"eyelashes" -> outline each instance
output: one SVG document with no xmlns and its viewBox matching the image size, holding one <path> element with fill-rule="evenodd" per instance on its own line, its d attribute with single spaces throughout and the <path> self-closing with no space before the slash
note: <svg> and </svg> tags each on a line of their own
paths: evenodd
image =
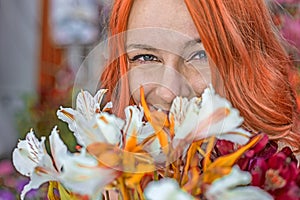
<svg viewBox="0 0 300 200">
<path fill-rule="evenodd" d="M 155 63 L 163 63 L 163 59 L 161 59 L 157 56 L 153 54 L 145 53 L 147 54 L 138 54 L 131 57 L 129 55 L 128 58 L 129 62 L 134 64 L 138 64 Z M 186 59 L 184 59 L 187 63 L 196 61 L 203 62 L 201 63 L 207 62 L 208 58 L 205 50 L 200 50 L 195 52 L 194 52 Z"/>
<path fill-rule="evenodd" d="M 161 62 L 158 58 L 157 56 L 150 54 L 139 54 L 135 56 L 134 55 L 131 59 L 130 57 L 129 60 L 131 63 L 136 62 L 142 63 L 153 62 Z"/>
<path fill-rule="evenodd" d="M 201 50 L 199 51 L 198 51 L 192 54 L 192 56 L 190 56 L 190 57 L 187 61 L 189 62 L 194 60 L 203 61 L 201 62 L 206 62 L 207 60 L 207 55 L 205 50 Z"/>
</svg>

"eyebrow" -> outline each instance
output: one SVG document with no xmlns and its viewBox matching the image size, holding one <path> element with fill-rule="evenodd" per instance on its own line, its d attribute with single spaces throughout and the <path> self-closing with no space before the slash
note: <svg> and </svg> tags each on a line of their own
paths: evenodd
<svg viewBox="0 0 300 200">
<path fill-rule="evenodd" d="M 188 47 L 201 43 L 202 43 L 201 39 L 199 38 L 195 38 L 197 39 L 191 40 L 185 43 L 184 48 L 185 49 Z"/>
<path fill-rule="evenodd" d="M 144 49 L 144 50 L 157 52 L 158 50 L 158 49 L 150 45 L 144 44 L 138 44 L 132 43 L 134 44 L 130 44 L 126 46 L 126 50 L 131 49 Z M 200 38 L 196 38 L 196 39 L 191 40 L 187 42 L 184 44 L 184 48 L 182 49 L 185 49 L 196 44 L 198 44 L 202 42 Z"/>
<path fill-rule="evenodd" d="M 158 51 L 158 49 L 149 45 L 145 44 L 130 44 L 126 46 L 126 50 L 129 49 L 143 49 L 149 51 L 154 51 L 154 52 Z"/>
</svg>

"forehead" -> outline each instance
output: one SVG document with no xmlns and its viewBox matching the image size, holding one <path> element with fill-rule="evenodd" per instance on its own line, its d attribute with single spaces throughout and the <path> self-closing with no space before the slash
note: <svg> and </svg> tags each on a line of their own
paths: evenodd
<svg viewBox="0 0 300 200">
<path fill-rule="evenodd" d="M 189 36 L 195 38 L 199 37 L 195 26 L 188 10 L 183 0 L 135 0 L 132 8 L 130 14 L 128 24 L 128 30 L 139 28 L 154 27 L 160 28 L 169 29 L 180 32 Z"/>
</svg>

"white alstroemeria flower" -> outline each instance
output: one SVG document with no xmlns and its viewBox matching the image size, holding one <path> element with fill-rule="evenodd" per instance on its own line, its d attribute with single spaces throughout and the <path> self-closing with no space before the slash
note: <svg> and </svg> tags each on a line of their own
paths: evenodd
<svg viewBox="0 0 300 200">
<path fill-rule="evenodd" d="M 200 113 L 199 117 L 200 123 L 205 122 L 209 122 L 212 124 L 207 128 L 207 133 L 204 135 L 197 133 L 197 138 L 204 136 L 204 137 L 212 135 L 212 134 L 216 135 L 229 132 L 235 129 L 241 125 L 244 119 L 239 115 L 239 111 L 237 109 L 233 108 L 230 102 L 224 98 L 215 93 L 215 91 L 211 86 L 206 89 L 202 95 L 202 99 Z M 207 121 L 207 116 L 211 120 Z"/>
<path fill-rule="evenodd" d="M 140 105 L 139 109 L 137 106 L 129 106 L 125 108 L 125 113 L 126 121 L 123 131 L 124 129 L 124 133 L 129 137 L 133 134 L 138 134 L 138 133 L 143 126 L 144 125 L 143 120 L 144 112 L 142 107 Z"/>
<path fill-rule="evenodd" d="M 273 198 L 271 195 L 258 187 L 252 186 L 240 186 L 242 185 L 246 185 L 250 183 L 252 178 L 250 173 L 245 171 L 241 171 L 238 166 L 234 166 L 231 171 L 231 173 L 221 178 L 214 181 L 205 194 L 206 198 L 210 200 L 233 200 L 231 199 L 238 200 L 272 200 Z"/>
<path fill-rule="evenodd" d="M 98 130 L 104 137 L 108 143 L 113 144 L 117 144 L 121 142 L 121 139 L 122 135 L 121 130 L 124 125 L 124 121 L 114 115 L 106 113 L 96 114 L 96 121 L 98 126 Z"/>
<path fill-rule="evenodd" d="M 68 152 L 66 147 L 59 137 L 57 128 L 55 126 L 49 138 L 50 140 L 50 146 L 52 157 L 52 159 L 46 151 L 44 143 L 45 139 L 43 136 L 42 141 L 37 140 L 32 130 L 28 133 L 25 140 L 19 142 L 17 147 L 13 152 L 13 163 L 16 169 L 22 174 L 30 177 L 30 181 L 23 189 L 21 195 L 21 199 L 23 199 L 28 191 L 39 188 L 41 184 L 50 181 L 59 181 L 68 189 L 72 189 L 73 192 L 90 195 L 91 196 L 99 192 L 100 189 L 115 178 L 113 170 L 99 168 L 97 160 L 83 152 L 79 154 L 72 154 Z"/>
<path fill-rule="evenodd" d="M 81 144 L 82 143 L 86 146 L 96 142 L 103 142 L 113 144 L 120 144 L 122 141 L 122 134 L 121 130 L 124 125 L 124 121 L 121 119 L 112 114 L 110 114 L 103 112 L 104 113 L 97 114 L 90 120 L 86 120 L 85 118 L 80 115 L 76 116 L 77 131 L 78 135 L 82 138 Z"/>
<path fill-rule="evenodd" d="M 76 101 L 76 111 L 77 111 L 83 115 L 88 119 L 92 119 L 91 118 L 95 113 L 99 113 L 101 111 L 100 109 L 100 105 L 104 96 L 104 95 L 107 91 L 107 89 L 101 89 L 95 94 L 94 98 L 89 92 L 85 91 L 82 91 L 82 92 L 78 94 Z M 105 105 L 105 107 L 101 110 L 105 110 L 107 108 L 111 108 L 111 101 L 109 104 Z"/>
<path fill-rule="evenodd" d="M 135 134 L 138 140 L 138 143 L 144 141 L 142 140 L 154 133 L 154 130 L 150 123 L 147 122 L 147 123 L 143 121 L 144 113 L 143 107 L 141 106 L 137 107 L 136 105 L 132 106 L 129 106 L 125 108 L 125 117 L 126 117 L 125 121 L 126 121 L 125 125 L 123 129 L 125 136 L 126 134 L 126 139 L 130 138 L 133 134 Z"/>
<path fill-rule="evenodd" d="M 128 106 L 125 110 L 126 117 L 125 122 L 121 119 L 112 114 L 104 112 L 95 115 L 93 119 L 87 120 L 81 116 L 76 116 L 77 131 L 79 135 L 82 139 L 82 143 L 83 143 L 87 146 L 92 143 L 99 141 L 100 142 L 105 142 L 110 144 L 122 146 L 122 132 L 126 135 L 126 139 L 130 138 L 134 133 L 138 139 L 138 142 L 141 142 L 147 137 L 154 133 L 154 131 L 150 124 L 142 121 L 144 113 L 141 107 L 140 109 L 136 106 Z"/>
<path fill-rule="evenodd" d="M 191 103 L 187 98 L 183 97 L 178 97 L 177 95 L 173 101 L 170 110 L 169 118 L 171 121 L 171 116 L 174 117 L 175 127 L 175 132 L 181 124 L 182 124 L 185 118 L 188 108 L 191 104 Z M 190 101 L 195 102 L 196 99 L 200 102 L 201 100 L 200 98 L 195 98 L 195 97 Z"/>
<path fill-rule="evenodd" d="M 98 166 L 98 162 L 95 158 L 88 154 L 87 154 L 85 149 L 83 147 L 80 153 L 71 153 L 67 151 L 67 148 L 63 142 L 60 138 L 57 130 L 54 130 L 49 137 L 50 141 L 51 152 L 54 162 L 56 166 L 60 172 L 58 178 L 58 179 L 65 187 L 73 192 L 78 193 L 84 195 L 88 195 L 91 197 L 98 197 L 103 187 L 112 181 L 116 178 L 115 171 L 111 169 L 101 168 Z"/>
<path fill-rule="evenodd" d="M 170 117 L 174 115 L 174 121 L 175 125 L 174 129 L 175 131 L 175 135 L 174 139 L 183 139 L 187 137 L 192 131 L 196 129 L 198 121 L 199 121 L 200 109 L 200 98 L 196 98 L 196 97 L 192 98 L 189 102 L 186 98 L 176 97 L 173 102 L 171 108 L 170 113 Z"/>
<path fill-rule="evenodd" d="M 26 136 L 26 140 L 20 140 L 17 146 L 14 150 L 12 156 L 14 166 L 18 172 L 26 176 L 30 177 L 30 181 L 23 189 L 21 193 L 21 199 L 24 199 L 26 193 L 32 189 L 36 189 L 40 187 L 44 183 L 52 180 L 57 181 L 58 173 L 53 164 L 51 158 L 48 154 L 46 150 L 44 142 L 45 142 L 45 137 L 42 137 L 40 142 L 35 136 L 32 129 Z"/>
<path fill-rule="evenodd" d="M 243 123 L 243 118 L 239 115 L 239 111 L 237 109 L 233 108 L 229 101 L 215 93 L 214 89 L 211 86 L 204 90 L 201 98 L 201 102 L 199 98 L 193 98 L 189 101 L 184 98 L 177 98 L 175 99 L 171 108 L 171 114 L 174 115 L 175 127 L 175 135 L 174 139 L 184 139 L 188 137 L 193 137 L 194 140 L 197 140 L 214 135 L 219 138 L 226 139 L 239 144 L 245 144 L 248 140 L 250 135 L 247 131 L 237 128 Z M 239 134 L 234 134 L 237 132 Z"/>
<path fill-rule="evenodd" d="M 59 107 L 61 108 L 57 111 L 57 114 L 58 118 L 67 123 L 68 123 L 69 129 L 73 132 L 76 139 L 78 143 L 84 146 L 88 145 L 83 142 L 85 136 L 84 134 L 79 132 L 75 118 L 80 117 L 78 118 L 83 118 L 87 120 L 92 120 L 95 116 L 96 114 L 101 113 L 100 106 L 101 103 L 104 95 L 107 91 L 106 89 L 100 89 L 96 94 L 94 97 L 88 92 L 86 91 L 81 91 L 78 95 L 76 101 L 76 109 Z M 112 107 L 112 103 L 110 102 L 101 110 L 106 111 L 104 110 L 109 109 Z"/>
<path fill-rule="evenodd" d="M 72 154 L 66 157 L 64 161 L 63 170 L 59 178 L 62 184 L 73 192 L 84 195 L 88 195 L 94 199 L 99 196 L 102 191 L 103 187 L 113 181 L 116 177 L 115 171 L 111 169 L 101 168 L 98 166 L 98 162 L 95 158 L 88 154 L 87 154 L 85 149 L 81 150 L 80 154 Z"/>
<path fill-rule="evenodd" d="M 146 188 L 144 193 L 147 200 L 190 200 L 194 199 L 192 196 L 181 189 L 178 184 L 174 179 L 169 178 L 165 178 L 158 181 L 154 181 L 150 182 Z"/>
<path fill-rule="evenodd" d="M 155 133 L 155 132 L 152 126 L 149 122 L 144 122 L 143 119 L 144 115 L 144 111 L 142 106 L 136 107 L 138 106 L 129 106 L 125 108 L 125 111 L 126 123 L 123 129 L 123 133 L 124 132 L 126 136 L 126 140 L 135 135 L 137 138 L 138 144 L 142 142 L 148 137 Z M 159 141 L 157 137 L 154 140 L 144 145 L 144 150 L 145 150 L 152 155 L 152 156 L 157 162 L 161 162 L 165 161 L 165 156 L 162 154 Z"/>
</svg>

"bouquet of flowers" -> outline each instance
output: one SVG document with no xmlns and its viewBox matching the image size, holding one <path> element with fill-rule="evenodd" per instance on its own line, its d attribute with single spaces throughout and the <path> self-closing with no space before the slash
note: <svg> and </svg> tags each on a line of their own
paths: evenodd
<svg viewBox="0 0 300 200">
<path fill-rule="evenodd" d="M 300 199 L 300 172 L 297 161 L 290 149 L 286 147 L 279 151 L 277 145 L 269 140 L 265 133 L 255 134 L 240 128 L 243 120 L 238 111 L 225 99 L 216 94 L 210 85 L 203 93 L 201 97 L 195 97 L 191 99 L 176 97 L 173 102 L 169 112 L 158 110 L 149 109 L 144 94 L 143 87 L 140 91 L 141 97 L 141 104 L 125 107 L 125 119 L 120 118 L 111 113 L 112 102 L 102 106 L 102 100 L 107 90 L 101 88 L 94 97 L 86 91 L 82 91 L 78 94 L 76 102 L 76 109 L 61 107 L 57 112 L 57 117 L 67 123 L 77 140 L 77 152 L 70 153 L 62 141 L 58 129 L 54 127 L 49 137 L 51 156 L 45 148 L 45 137 L 38 139 L 31 129 L 24 140 L 20 140 L 13 153 L 13 163 L 18 172 L 31 178 L 21 193 L 21 199 L 25 198 L 26 193 L 33 189 L 39 188 L 42 184 L 49 182 L 48 199 L 159 199 L 163 200 L 172 199 L 207 199 L 211 200 L 220 199 Z"/>
</svg>

